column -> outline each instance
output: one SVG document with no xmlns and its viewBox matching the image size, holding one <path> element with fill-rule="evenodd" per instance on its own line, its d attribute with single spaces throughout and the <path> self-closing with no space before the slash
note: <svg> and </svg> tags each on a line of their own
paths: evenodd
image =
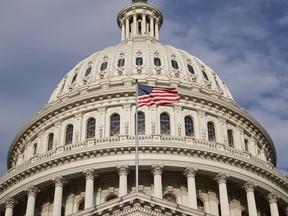
<svg viewBox="0 0 288 216">
<path fill-rule="evenodd" d="M 254 189 L 256 186 L 257 185 L 252 182 L 246 182 L 243 186 L 243 188 L 246 192 L 248 208 L 248 211 L 249 215 L 257 215 L 257 211 L 255 199 L 254 193 Z"/>
<path fill-rule="evenodd" d="M 28 195 L 27 205 L 26 208 L 26 212 L 25 216 L 34 216 L 35 205 L 36 195 L 41 191 L 38 188 L 33 185 L 29 187 L 26 190 L 26 191 Z"/>
<path fill-rule="evenodd" d="M 121 20 L 121 38 L 123 42 L 125 39 L 125 35 L 126 31 L 124 22 L 125 21 Z"/>
<path fill-rule="evenodd" d="M 150 36 L 153 37 L 154 37 L 154 19 L 151 15 L 150 17 Z"/>
<path fill-rule="evenodd" d="M 159 19 L 156 19 L 155 26 L 155 37 L 158 41 L 159 39 Z"/>
<path fill-rule="evenodd" d="M 64 131 L 62 134 L 62 126 L 63 120 L 60 120 L 56 122 L 54 128 L 54 143 L 56 143 L 56 148 L 64 145 L 64 139 L 61 137 L 64 135 Z M 53 148 L 54 150 L 54 147 Z"/>
<path fill-rule="evenodd" d="M 223 173 L 220 173 L 216 175 L 215 179 L 218 183 L 219 187 L 220 205 L 221 211 L 221 215 L 229 216 L 230 214 L 228 198 L 227 189 L 226 183 L 229 176 Z"/>
<path fill-rule="evenodd" d="M 267 195 L 267 200 L 269 201 L 270 207 L 270 211 L 272 216 L 279 216 L 278 206 L 277 203 L 278 199 L 278 195 L 275 193 L 273 192 Z"/>
<path fill-rule="evenodd" d="M 220 117 L 218 117 L 218 126 L 215 127 L 217 127 L 216 134 L 217 132 L 216 140 L 217 140 L 221 143 L 225 143 L 224 136 L 227 137 L 227 135 L 226 120 L 224 118 Z"/>
<path fill-rule="evenodd" d="M 116 167 L 118 171 L 119 177 L 119 197 L 121 197 L 127 195 L 128 191 L 127 181 L 127 177 L 129 172 L 129 165 L 121 165 Z"/>
<path fill-rule="evenodd" d="M 141 28 L 142 32 L 141 31 L 142 35 L 143 35 L 147 34 L 146 27 L 146 15 L 143 11 L 142 18 L 141 26 L 142 24 Z"/>
<path fill-rule="evenodd" d="M 126 37 L 127 39 L 130 35 L 130 27 L 131 29 L 129 21 L 130 17 L 126 17 L 125 24 L 126 22 L 125 26 L 126 30 Z"/>
<path fill-rule="evenodd" d="M 62 203 L 63 189 L 64 184 L 67 183 L 64 177 L 63 176 L 59 176 L 52 179 L 53 183 L 54 181 L 55 189 L 54 195 L 53 210 L 53 216 L 60 216 L 61 214 Z"/>
<path fill-rule="evenodd" d="M 137 24 L 137 16 L 135 12 L 133 15 L 133 26 L 132 30 L 133 32 L 133 36 L 137 35 L 137 29 L 138 31 Z"/>
<path fill-rule="evenodd" d="M 152 174 L 154 175 L 154 196 L 161 199 L 163 198 L 162 180 L 162 175 L 164 166 L 162 165 L 160 165 L 156 164 L 158 165 L 153 165 L 151 166 L 152 170 Z"/>
<path fill-rule="evenodd" d="M 236 131 L 235 138 L 234 147 L 239 150 L 242 150 L 242 146 L 244 145 L 244 131 L 239 125 L 236 127 Z"/>
<path fill-rule="evenodd" d="M 201 110 L 197 110 L 198 122 L 198 128 L 195 124 L 194 130 L 195 128 L 195 133 L 194 131 L 195 137 L 196 139 L 200 139 L 207 140 L 207 130 L 206 117 L 206 113 Z M 196 124 L 196 121 L 195 122 Z M 196 131 L 197 130 L 199 131 Z"/>
<path fill-rule="evenodd" d="M 98 176 L 96 174 L 95 176 L 95 171 L 92 167 L 92 169 L 88 169 L 84 171 L 83 172 L 85 176 L 86 180 L 85 193 L 85 209 L 90 208 L 94 206 L 94 178 Z"/>
<path fill-rule="evenodd" d="M 197 200 L 196 187 L 195 178 L 197 170 L 196 168 L 190 167 L 186 167 L 183 173 L 187 178 L 188 195 L 189 205 L 189 206 L 194 209 L 198 209 L 197 204 Z"/>
<path fill-rule="evenodd" d="M 257 141 L 255 137 L 252 137 L 252 139 L 248 146 L 249 150 L 250 153 L 254 156 L 256 156 L 256 149 Z"/>
<path fill-rule="evenodd" d="M 14 207 L 17 203 L 17 201 L 11 197 L 9 197 L 4 201 L 5 209 L 5 216 L 13 216 L 13 211 Z"/>
</svg>

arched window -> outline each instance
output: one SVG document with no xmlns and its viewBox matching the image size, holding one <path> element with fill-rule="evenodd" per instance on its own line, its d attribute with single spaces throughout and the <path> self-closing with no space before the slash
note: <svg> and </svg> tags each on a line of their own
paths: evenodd
<svg viewBox="0 0 288 216">
<path fill-rule="evenodd" d="M 186 116 L 184 120 L 185 122 L 185 135 L 188 136 L 193 136 L 194 134 L 193 120 L 190 116 Z"/>
<path fill-rule="evenodd" d="M 136 60 L 136 65 L 138 66 L 142 66 L 143 64 L 143 58 L 141 57 L 137 57 Z"/>
<path fill-rule="evenodd" d="M 230 147 L 234 147 L 234 145 L 233 132 L 230 128 L 227 132 L 228 144 Z"/>
<path fill-rule="evenodd" d="M 204 208 L 204 203 L 201 199 L 197 199 L 197 204 L 198 210 L 202 211 L 203 213 L 205 209 Z"/>
<path fill-rule="evenodd" d="M 171 60 L 172 67 L 175 69 L 179 69 L 178 64 L 176 60 Z"/>
<path fill-rule="evenodd" d="M 145 114 L 142 112 L 138 112 L 138 134 L 145 134 Z M 135 123 L 135 127 L 136 129 L 136 125 Z M 136 118 L 135 121 L 136 123 Z"/>
<path fill-rule="evenodd" d="M 82 200 L 78 203 L 78 212 L 83 211 L 85 207 L 85 200 L 84 199 Z"/>
<path fill-rule="evenodd" d="M 248 139 L 245 139 L 244 142 L 244 147 L 245 149 L 244 150 L 248 152 L 249 152 L 248 141 Z"/>
<path fill-rule="evenodd" d="M 48 135 L 48 146 L 47 150 L 49 151 L 53 149 L 54 135 L 55 134 L 51 133 Z"/>
<path fill-rule="evenodd" d="M 63 91 L 64 88 L 66 83 L 66 81 L 65 79 L 63 83 L 60 91 Z"/>
<path fill-rule="evenodd" d="M 166 134 L 166 135 L 170 134 L 170 116 L 166 113 L 162 113 L 160 116 L 160 133 L 162 134 Z"/>
<path fill-rule="evenodd" d="M 103 71 L 107 69 L 108 62 L 106 61 L 102 63 L 100 69 L 100 71 Z"/>
<path fill-rule="evenodd" d="M 204 71 L 202 71 L 203 76 L 208 82 L 209 80 L 207 73 Z"/>
<path fill-rule="evenodd" d="M 120 115 L 116 113 L 114 114 L 110 117 L 110 136 L 112 136 L 119 135 L 120 133 Z"/>
<path fill-rule="evenodd" d="M 111 194 L 107 196 L 105 200 L 106 202 L 114 199 L 118 198 L 118 196 L 114 194 Z"/>
<path fill-rule="evenodd" d="M 36 155 L 37 153 L 37 143 L 34 143 L 33 148 L 33 155 Z"/>
<path fill-rule="evenodd" d="M 66 136 L 65 145 L 72 144 L 73 138 L 73 125 L 69 124 L 66 129 Z"/>
<path fill-rule="evenodd" d="M 87 122 L 86 133 L 86 137 L 87 139 L 92 138 L 96 137 L 95 136 L 96 121 L 95 118 L 89 118 Z"/>
<path fill-rule="evenodd" d="M 193 74 L 195 74 L 195 72 L 193 66 L 190 64 L 188 64 L 187 67 L 188 67 L 188 71 Z"/>
<path fill-rule="evenodd" d="M 85 77 L 89 76 L 91 72 L 92 68 L 93 67 L 89 67 L 86 69 L 85 76 Z"/>
<path fill-rule="evenodd" d="M 75 74 L 72 79 L 71 84 L 72 84 L 76 81 L 77 77 L 78 74 Z"/>
<path fill-rule="evenodd" d="M 125 64 L 125 60 L 126 59 L 122 58 L 118 60 L 118 67 L 123 67 Z"/>
<path fill-rule="evenodd" d="M 213 122 L 209 122 L 207 123 L 208 135 L 208 140 L 211 141 L 216 141 L 215 132 L 215 128 Z"/>
<path fill-rule="evenodd" d="M 162 66 L 161 65 L 161 61 L 160 58 L 156 57 L 154 59 L 154 65 L 158 67 Z"/>
<path fill-rule="evenodd" d="M 176 198 L 173 194 L 169 193 L 168 193 L 164 195 L 163 198 L 165 200 L 169 201 L 170 202 L 177 203 Z"/>
</svg>

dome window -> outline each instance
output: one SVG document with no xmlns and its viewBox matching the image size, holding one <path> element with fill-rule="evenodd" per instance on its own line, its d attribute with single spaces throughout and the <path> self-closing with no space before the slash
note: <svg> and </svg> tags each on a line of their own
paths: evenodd
<svg viewBox="0 0 288 216">
<path fill-rule="evenodd" d="M 208 82 L 209 80 L 209 79 L 207 74 L 203 69 L 202 72 L 203 76 Z"/>
<path fill-rule="evenodd" d="M 73 124 L 72 126 L 71 124 L 67 126 L 66 130 L 66 134 L 65 139 L 66 137 L 65 141 L 65 145 L 72 144 L 73 140 Z"/>
<path fill-rule="evenodd" d="M 160 133 L 166 135 L 170 135 L 170 116 L 166 113 L 162 113 L 160 116 Z"/>
<path fill-rule="evenodd" d="M 211 141 L 216 141 L 215 132 L 215 128 L 213 122 L 209 122 L 207 123 L 208 135 L 208 140 Z"/>
<path fill-rule="evenodd" d="M 119 69 L 120 67 L 124 67 L 125 63 L 125 59 L 123 58 L 122 58 L 118 60 L 118 65 Z"/>
<path fill-rule="evenodd" d="M 119 135 L 120 133 L 120 115 L 116 113 L 114 114 L 110 117 L 110 136 L 112 136 Z"/>
<path fill-rule="evenodd" d="M 179 69 L 179 68 L 178 64 L 176 60 L 171 60 L 172 67 L 175 69 Z"/>
<path fill-rule="evenodd" d="M 85 76 L 85 77 L 89 76 L 91 72 L 92 68 L 93 67 L 89 67 L 86 69 Z"/>
<path fill-rule="evenodd" d="M 66 83 L 66 80 L 64 80 L 63 84 L 60 91 L 63 91 L 64 88 Z"/>
<path fill-rule="evenodd" d="M 217 80 L 216 76 L 214 76 L 214 78 L 215 82 L 218 87 L 219 89 L 220 87 L 220 86 Z"/>
<path fill-rule="evenodd" d="M 72 79 L 71 84 L 72 84 L 76 81 L 77 77 L 78 74 L 75 74 Z"/>
<path fill-rule="evenodd" d="M 186 116 L 184 120 L 185 122 L 185 135 L 188 136 L 193 136 L 194 134 L 193 120 L 190 116 Z"/>
<path fill-rule="evenodd" d="M 138 112 L 138 134 L 145 134 L 145 114 L 142 112 Z M 136 125 L 135 128 L 136 130 Z M 136 118 L 136 116 L 134 117 Z M 135 120 L 136 123 L 136 119 Z"/>
<path fill-rule="evenodd" d="M 86 133 L 86 137 L 87 139 L 94 138 L 95 136 L 96 121 L 95 118 L 90 118 L 87 122 Z"/>
<path fill-rule="evenodd" d="M 83 211 L 85 206 L 85 200 L 81 200 L 78 205 L 78 212 Z"/>
<path fill-rule="evenodd" d="M 187 64 L 188 70 L 191 74 L 195 74 L 195 72 L 193 66 L 191 64 Z"/>
<path fill-rule="evenodd" d="M 34 143 L 33 150 L 33 155 L 36 155 L 37 153 L 37 143 Z"/>
<path fill-rule="evenodd" d="M 53 149 L 54 135 L 55 134 L 51 133 L 48 135 L 48 146 L 47 150 L 49 151 Z"/>
<path fill-rule="evenodd" d="M 107 69 L 108 62 L 106 61 L 102 63 L 101 66 L 100 71 L 103 71 Z"/>
<path fill-rule="evenodd" d="M 161 65 L 161 59 L 157 57 L 155 57 L 154 60 L 154 65 L 158 67 L 162 66 Z"/>
<path fill-rule="evenodd" d="M 136 65 L 138 66 L 142 66 L 143 64 L 143 58 L 141 57 L 137 57 L 136 60 Z"/>
<path fill-rule="evenodd" d="M 228 141 L 228 145 L 231 147 L 234 147 L 234 145 L 233 132 L 230 128 L 227 132 Z"/>
</svg>

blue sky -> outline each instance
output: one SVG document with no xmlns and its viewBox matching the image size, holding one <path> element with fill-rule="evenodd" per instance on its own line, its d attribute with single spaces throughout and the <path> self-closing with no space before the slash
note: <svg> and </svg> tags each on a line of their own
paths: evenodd
<svg viewBox="0 0 288 216">
<path fill-rule="evenodd" d="M 287 72 L 288 60 L 288 0 L 183 0 L 179 1 L 171 0 L 150 0 L 149 2 L 157 6 L 164 15 L 164 22 L 160 34 L 161 42 L 172 45 L 198 57 L 219 74 L 220 78 L 224 80 L 238 104 L 245 109 L 264 126 L 273 139 L 278 155 L 278 169 L 288 170 L 288 159 L 287 155 L 288 139 L 288 76 Z M 79 62 L 93 53 L 120 42 L 120 34 L 116 21 L 116 16 L 121 9 L 132 1 L 128 0 L 27 0 L 2 0 L 0 10 L 0 149 L 0 176 L 6 172 L 6 156 L 10 143 L 20 128 L 36 114 L 47 102 L 54 89 L 63 76 Z"/>
</svg>

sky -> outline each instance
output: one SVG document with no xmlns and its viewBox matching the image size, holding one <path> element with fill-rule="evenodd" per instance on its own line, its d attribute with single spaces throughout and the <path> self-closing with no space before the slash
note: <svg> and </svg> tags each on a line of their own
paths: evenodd
<svg viewBox="0 0 288 216">
<path fill-rule="evenodd" d="M 148 2 L 158 7 L 164 15 L 164 23 L 160 32 L 160 41 L 186 51 L 202 60 L 218 74 L 225 82 L 238 104 L 245 109 L 256 119 L 261 123 L 273 139 L 277 153 L 277 168 L 288 172 L 288 69 L 288 0 L 149 0 Z M 117 13 L 132 0 L 1 0 L 0 5 L 0 176 L 5 174 L 7 170 L 6 165 L 7 152 L 14 137 L 24 124 L 28 121 L 47 104 L 50 96 L 60 81 L 75 65 L 95 52 L 120 43 L 121 37 L 116 21 Z"/>
</svg>

